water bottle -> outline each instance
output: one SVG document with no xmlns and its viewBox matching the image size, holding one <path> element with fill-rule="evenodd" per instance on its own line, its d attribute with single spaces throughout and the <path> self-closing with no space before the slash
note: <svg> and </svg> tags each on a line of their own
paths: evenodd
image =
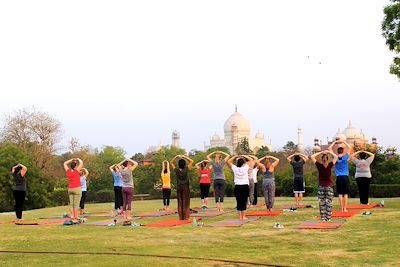
<svg viewBox="0 0 400 267">
<path fill-rule="evenodd" d="M 193 217 L 193 226 L 197 226 L 198 224 L 196 218 L 197 217 Z"/>
<path fill-rule="evenodd" d="M 384 208 L 384 200 L 381 200 L 380 204 L 382 208 L 383 206 Z"/>
</svg>

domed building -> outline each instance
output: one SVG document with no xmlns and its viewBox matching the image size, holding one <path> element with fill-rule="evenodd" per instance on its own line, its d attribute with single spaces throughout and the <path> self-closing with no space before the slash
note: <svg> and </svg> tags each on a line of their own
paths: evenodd
<svg viewBox="0 0 400 267">
<path fill-rule="evenodd" d="M 210 148 L 224 146 L 228 147 L 231 153 L 233 154 L 238 145 L 243 138 L 247 138 L 249 142 L 250 149 L 253 151 L 257 151 L 263 146 L 267 146 L 271 151 L 272 147 L 271 144 L 266 144 L 263 133 L 258 132 L 254 138 L 250 137 L 251 127 L 249 122 L 243 115 L 238 112 L 236 108 L 234 113 L 225 121 L 224 126 L 224 139 L 222 139 L 215 133 L 210 139 L 210 145 L 205 145 L 204 149 L 206 150 Z"/>
<path fill-rule="evenodd" d="M 328 141 L 328 144 L 324 145 L 322 145 L 319 139 L 315 138 L 314 141 L 314 152 L 315 152 L 327 149 L 332 142 L 340 140 L 341 141 L 345 141 L 350 145 L 353 147 L 356 146 L 360 148 L 362 148 L 366 146 L 366 145 L 370 145 L 373 147 L 377 147 L 377 141 L 376 137 L 374 137 L 372 139 L 370 144 L 368 138 L 361 130 L 356 129 L 351 123 L 351 120 L 343 132 L 338 129 L 338 132 L 333 136 L 332 141 Z"/>
</svg>

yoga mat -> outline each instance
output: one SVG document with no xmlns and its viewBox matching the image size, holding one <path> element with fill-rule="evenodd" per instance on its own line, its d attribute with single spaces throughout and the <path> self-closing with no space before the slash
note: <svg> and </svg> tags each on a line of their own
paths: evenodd
<svg viewBox="0 0 400 267">
<path fill-rule="evenodd" d="M 304 222 L 297 227 L 299 229 L 316 229 L 329 230 L 333 230 L 338 228 L 343 225 L 345 221 L 332 221 L 328 222 L 318 221 L 307 221 L 305 222 Z"/>
<path fill-rule="evenodd" d="M 245 224 L 259 219 L 259 217 L 252 217 L 245 220 L 235 219 L 228 219 L 211 224 L 208 224 L 204 226 L 217 227 L 239 227 Z"/>
<path fill-rule="evenodd" d="M 15 220 L 11 220 L 13 221 L 6 221 L 0 222 L 0 225 L 5 224 L 11 224 L 15 223 Z"/>
<path fill-rule="evenodd" d="M 369 209 L 373 208 L 380 207 L 380 204 L 376 204 L 375 202 L 375 204 L 371 204 L 365 205 L 357 204 L 349 205 L 348 204 L 347 209 Z"/>
<path fill-rule="evenodd" d="M 15 222 L 16 225 L 44 225 L 59 224 L 69 219 L 63 218 L 61 219 L 54 220 L 48 221 L 25 221 Z"/>
<path fill-rule="evenodd" d="M 156 211 L 151 213 L 149 212 L 139 212 L 137 215 L 141 217 L 158 217 L 170 215 L 178 213 L 175 211 Z"/>
<path fill-rule="evenodd" d="M 332 213 L 331 217 L 334 218 L 349 218 L 354 216 L 360 213 L 357 212 L 351 211 L 346 212 L 336 211 L 332 211 Z M 320 218 L 320 215 L 316 216 L 319 218 Z"/>
<path fill-rule="evenodd" d="M 208 211 L 196 213 L 190 214 L 191 217 L 214 217 L 224 214 L 224 212 L 220 212 L 215 210 L 216 211 Z"/>
<path fill-rule="evenodd" d="M 275 216 L 279 215 L 283 213 L 284 212 L 280 210 L 278 211 L 272 211 L 264 210 L 262 211 L 255 211 L 247 213 L 246 216 Z"/>
<path fill-rule="evenodd" d="M 81 225 L 88 226 L 108 226 L 109 224 L 114 222 L 114 219 L 110 218 L 109 220 L 100 221 L 85 223 Z M 117 218 L 116 221 L 117 219 L 117 224 L 118 224 L 123 222 L 123 218 Z M 136 217 L 132 218 L 132 220 L 141 218 L 139 217 Z"/>
<path fill-rule="evenodd" d="M 154 227 L 170 227 L 184 225 L 193 223 L 192 222 L 192 220 L 184 220 L 172 219 L 168 219 L 170 220 L 156 222 L 152 223 L 144 224 L 141 226 Z"/>
</svg>

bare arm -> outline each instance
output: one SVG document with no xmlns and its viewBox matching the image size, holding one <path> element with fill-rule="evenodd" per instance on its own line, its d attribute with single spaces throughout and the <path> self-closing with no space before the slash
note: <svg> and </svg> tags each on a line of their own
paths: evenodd
<svg viewBox="0 0 400 267">
<path fill-rule="evenodd" d="M 114 164 L 110 166 L 109 169 L 112 173 L 114 170 L 114 168 L 116 164 Z"/>
<path fill-rule="evenodd" d="M 291 162 L 294 156 L 298 154 L 297 153 L 293 153 L 295 154 L 290 155 L 287 157 L 287 161 Z"/>
<path fill-rule="evenodd" d="M 83 170 L 85 174 L 83 175 L 87 178 L 89 176 L 89 172 L 86 168 L 82 168 L 82 170 Z"/>
<path fill-rule="evenodd" d="M 73 160 L 74 159 L 70 159 L 66 161 L 63 163 L 63 165 L 66 172 L 69 168 L 68 165 L 69 164 L 73 161 Z"/>
<path fill-rule="evenodd" d="M 300 153 L 299 152 L 299 156 L 302 157 L 302 158 L 305 163 L 308 159 L 308 156 L 304 154 Z"/>
<path fill-rule="evenodd" d="M 79 173 L 82 169 L 83 167 L 83 162 L 80 158 L 76 158 L 76 159 L 78 162 L 78 167 L 77 165 L 76 169 Z"/>
<path fill-rule="evenodd" d="M 279 163 L 280 160 L 277 158 L 272 156 L 268 156 L 268 158 L 270 158 L 274 160 L 275 161 L 271 164 L 273 168 L 274 167 L 275 168 Z"/>
<path fill-rule="evenodd" d="M 338 159 L 338 155 L 337 155 L 331 151 L 326 151 L 329 153 L 333 156 L 332 163 L 335 164 L 336 163 Z"/>
<path fill-rule="evenodd" d="M 174 161 L 178 158 L 182 157 L 180 156 L 182 155 L 177 155 L 171 159 L 170 164 L 171 168 L 174 169 L 176 168 Z"/>
<path fill-rule="evenodd" d="M 183 158 L 189 161 L 188 165 L 188 169 L 191 169 L 193 165 L 194 161 L 190 158 L 185 155 L 182 155 L 182 159 Z"/>
<path fill-rule="evenodd" d="M 234 159 L 238 156 L 234 156 L 230 158 L 229 158 L 227 162 L 226 162 L 229 168 L 232 168 L 233 163 Z"/>
<path fill-rule="evenodd" d="M 320 154 L 324 152 L 318 152 L 316 153 L 312 155 L 311 154 L 311 159 L 314 164 L 318 161 L 317 160 L 316 157 L 320 155 Z"/>
<path fill-rule="evenodd" d="M 23 176 L 24 177 L 27 171 L 27 167 L 22 164 L 20 164 L 18 165 L 22 167 L 22 168 L 20 172 L 21 176 Z"/>
</svg>

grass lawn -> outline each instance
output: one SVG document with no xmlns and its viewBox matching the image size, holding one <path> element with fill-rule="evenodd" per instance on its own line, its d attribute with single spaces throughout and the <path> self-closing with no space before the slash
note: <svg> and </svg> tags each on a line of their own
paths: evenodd
<svg viewBox="0 0 400 267">
<path fill-rule="evenodd" d="M 291 266 L 400 266 L 400 202 L 398 198 L 385 199 L 385 209 L 371 209 L 372 215 L 368 216 L 357 215 L 351 218 L 341 227 L 335 230 L 300 230 L 296 228 L 301 222 L 314 219 L 319 214 L 317 198 L 305 198 L 304 204 L 314 204 L 317 208 L 300 209 L 295 213 L 289 212 L 273 217 L 262 217 L 256 221 L 246 224 L 241 227 L 196 227 L 189 225 L 166 228 L 138 227 L 92 227 L 82 225 L 70 226 L 55 225 L 43 226 L 19 226 L 12 224 L 0 224 L 0 251 L 78 252 L 99 254 L 24 254 L 0 252 L 0 266 L 157 266 L 252 266 L 256 263 L 268 265 Z M 69 210 L 64 206 L 23 212 L 25 220 L 49 216 L 60 215 Z M 133 206 L 136 211 L 156 210 L 162 206 L 162 200 L 134 201 Z M 111 211 L 111 203 L 87 205 L 86 212 Z M 212 218 L 204 218 L 203 222 L 207 224 L 229 218 L 238 218 L 237 214 L 233 212 Z M 177 218 L 177 214 L 158 218 L 142 218 L 135 221 L 138 223 L 152 222 L 169 218 Z M 275 209 L 278 210 L 282 205 L 294 203 L 292 198 L 276 198 Z M 14 213 L 0 214 L 0 222 L 14 219 Z M 235 199 L 227 198 L 225 208 L 235 208 Z M 191 199 L 191 207 L 200 206 L 200 199 Z M 283 224 L 285 229 L 273 229 L 272 225 L 276 222 Z M 114 255 L 100 253 L 123 253 L 135 255 Z M 223 260 L 254 263 L 250 264 L 219 261 Z M 96 220 L 104 220 L 104 218 L 88 218 L 89 222 Z M 370 203 L 378 203 L 381 199 L 370 199 Z M 350 199 L 350 203 L 358 204 L 358 199 Z M 338 209 L 338 200 L 334 199 L 334 206 Z M 172 208 L 176 206 L 176 200 L 172 200 Z M 189 257 L 185 259 L 173 257 Z"/>
</svg>

